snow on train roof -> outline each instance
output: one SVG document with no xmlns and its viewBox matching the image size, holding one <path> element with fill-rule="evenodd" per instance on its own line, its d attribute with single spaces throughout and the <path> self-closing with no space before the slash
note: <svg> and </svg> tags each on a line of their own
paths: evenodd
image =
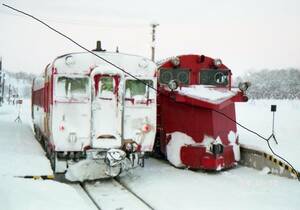
<svg viewBox="0 0 300 210">
<path fill-rule="evenodd" d="M 63 55 L 59 57 L 54 60 L 53 65 L 57 70 L 57 73 L 64 73 L 85 74 L 89 74 L 91 70 L 96 67 L 101 68 L 102 65 L 105 69 L 110 66 L 113 71 L 119 71 L 121 75 L 123 72 L 110 64 L 90 53 L 86 52 L 80 53 L 74 53 Z M 98 55 L 119 67 L 132 74 L 136 76 L 146 76 L 153 77 L 157 68 L 156 64 L 150 60 L 146 58 L 139 56 L 120 53 L 110 52 L 99 52 L 93 51 Z"/>
<path fill-rule="evenodd" d="M 179 94 L 189 96 L 189 97 L 198 99 L 206 101 L 211 103 L 218 104 L 234 96 L 238 93 L 238 89 L 236 89 L 232 88 L 231 90 L 223 88 L 214 88 L 210 86 L 204 85 L 192 85 L 188 87 L 183 87 L 177 91 Z"/>
</svg>

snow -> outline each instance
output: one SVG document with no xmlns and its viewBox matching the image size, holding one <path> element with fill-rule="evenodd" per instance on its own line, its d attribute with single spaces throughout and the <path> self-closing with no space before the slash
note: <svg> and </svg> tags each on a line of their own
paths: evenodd
<svg viewBox="0 0 300 210">
<path fill-rule="evenodd" d="M 70 180 L 71 181 L 81 181 L 81 182 L 85 180 L 93 180 L 101 178 L 106 178 L 107 176 L 105 173 L 104 169 L 105 163 L 102 161 L 88 160 L 84 160 L 70 166 L 66 174 L 66 179 Z"/>
<path fill-rule="evenodd" d="M 237 94 L 237 90 L 234 89 L 230 90 L 226 89 L 214 88 L 204 85 L 191 85 L 193 86 L 185 87 L 181 87 L 178 91 L 179 94 L 188 96 L 194 98 L 202 100 L 216 104 L 218 104 L 236 95 Z"/>
<path fill-rule="evenodd" d="M 137 168 L 122 175 L 119 180 L 156 209 L 200 209 L 213 210 L 217 209 L 230 210 L 234 209 L 245 210 L 261 209 L 268 210 L 277 210 L 286 209 L 295 210 L 299 209 L 300 203 L 299 197 L 300 193 L 299 183 L 297 180 L 269 175 L 268 167 L 261 171 L 239 166 L 234 169 L 213 173 L 174 168 L 166 160 L 146 159 L 144 168 Z M 0 109 L 0 141 L 1 145 L 0 184 L 0 209 L 7 210 L 54 210 L 77 210 L 94 209 L 86 196 L 78 186 L 64 184 L 48 180 L 35 180 L 14 177 L 28 175 L 47 175 L 52 174 L 49 162 L 45 157 L 43 150 L 34 138 L 32 133 L 29 103 L 28 99 L 24 104 L 21 115 L 22 123 L 13 122 L 17 115 L 18 110 L 16 106 L 3 105 Z M 300 143 L 297 139 L 299 135 L 300 101 L 284 101 L 263 100 L 237 104 L 237 120 L 266 136 L 270 135 L 271 130 L 272 114 L 270 110 L 270 104 L 277 104 L 278 108 L 275 117 L 275 130 L 279 145 L 272 144 L 278 152 L 295 164 L 298 169 L 300 165 L 298 154 L 300 150 Z M 87 188 L 100 204 L 102 209 L 147 209 L 134 196 L 111 180 L 87 184 Z M 239 142 L 268 151 L 264 141 L 259 140 L 256 136 L 238 128 Z M 189 137 L 175 132 L 173 138 L 184 138 L 187 144 L 193 143 Z M 232 143 L 235 135 L 233 131 L 229 135 Z"/>
<path fill-rule="evenodd" d="M 148 210 L 149 208 L 123 187 L 118 183 L 114 180 L 108 179 L 109 180 L 105 180 L 99 181 L 94 184 L 85 184 L 85 186 L 89 191 L 92 196 L 99 202 L 101 209 L 110 210 L 115 210 L 119 209 L 126 210 Z"/>
<path fill-rule="evenodd" d="M 138 168 L 130 174 L 122 177 L 121 181 L 125 183 L 138 195 L 151 204 L 154 209 L 172 210 L 175 209 L 187 209 L 191 210 L 195 209 L 217 210 L 215 209 L 230 210 L 236 209 L 243 210 L 263 209 L 266 210 L 278 210 L 287 209 L 294 210 L 299 209 L 300 203 L 299 197 L 300 193 L 299 183 L 295 180 L 279 177 L 272 175 L 261 174 L 256 170 L 244 167 L 237 167 L 233 169 L 216 173 L 206 173 L 202 171 L 196 171 L 186 170 L 170 167 L 167 162 L 154 159 L 148 159 L 145 168 Z"/>
<path fill-rule="evenodd" d="M 231 131 L 230 131 L 228 135 L 228 139 L 230 143 L 230 146 L 231 144 L 233 149 L 234 155 L 234 157 L 236 161 L 239 161 L 240 159 L 240 147 L 236 142 L 237 138 L 237 134 L 235 132 Z"/>
<path fill-rule="evenodd" d="M 183 167 L 184 165 L 181 160 L 180 154 L 181 148 L 181 147 L 185 145 L 194 144 L 195 142 L 191 137 L 183 133 L 179 132 L 174 132 L 168 135 L 171 135 L 171 138 L 169 142 L 166 147 L 167 154 L 167 158 L 174 166 L 179 167 Z"/>
<path fill-rule="evenodd" d="M 271 105 L 273 104 L 277 105 L 277 111 L 275 114 L 275 135 L 279 144 L 277 146 L 273 139 L 269 141 L 274 151 L 292 163 L 297 170 L 300 170 L 300 157 L 299 159 L 300 143 L 299 139 L 300 133 L 300 100 L 251 100 L 246 103 L 236 103 L 236 111 L 237 121 L 248 128 L 257 132 L 268 139 L 272 132 L 272 119 L 273 115 L 270 109 Z M 249 132 L 238 126 L 239 141 L 242 145 L 246 145 L 248 147 L 272 154 L 265 141 L 261 139 L 257 136 Z"/>
<path fill-rule="evenodd" d="M 153 77 L 157 68 L 156 64 L 150 60 L 146 58 L 139 56 L 126 54 L 122 53 L 108 52 L 109 51 L 103 52 L 98 52 L 94 51 L 94 53 L 108 61 L 123 69 L 133 75 L 138 76 L 142 75 L 148 77 Z M 74 64 L 70 65 L 66 65 L 65 60 L 66 56 L 59 57 L 53 62 L 59 73 L 71 72 L 75 74 L 82 73 L 90 73 L 90 70 L 95 67 L 100 67 L 106 69 L 108 73 L 117 72 L 123 73 L 119 68 L 114 67 L 103 60 L 86 52 L 81 53 L 72 53 L 67 56 L 73 56 Z"/>
<path fill-rule="evenodd" d="M 71 186 L 53 181 L 45 180 L 37 180 L 17 178 L 7 177 L 1 177 L 0 186 L 0 208 L 4 210 L 50 210 L 56 209 L 57 210 L 86 210 L 90 209 L 88 206 L 78 194 Z"/>
<path fill-rule="evenodd" d="M 23 123 L 18 123 L 13 121 L 17 118 L 18 106 L 13 106 L 3 105 L 0 109 L 0 131 L 1 135 L 0 140 L 1 147 L 0 160 L 0 176 L 10 176 L 33 175 L 51 175 L 52 171 L 48 160 L 46 157 L 44 152 L 37 141 L 33 141 L 34 137 L 33 133 L 30 126 L 30 117 L 29 112 L 21 112 L 20 117 Z M 26 101 L 22 106 L 26 106 L 26 110 L 29 106 L 30 101 Z"/>
<path fill-rule="evenodd" d="M 19 178 L 18 177 L 30 176 L 49 175 L 53 174 L 49 162 L 39 144 L 34 138 L 31 126 L 30 107 L 30 100 L 25 100 L 23 104 L 24 108 L 20 115 L 22 123 L 13 122 L 17 118 L 18 106 L 10 106 L 5 104 L 0 107 L 0 142 L 1 146 L 0 161 L 0 209 L 7 210 L 51 210 L 55 209 L 60 210 L 82 210 L 89 209 L 88 205 L 84 201 L 73 188 L 68 185 L 48 180 L 38 180 Z"/>
</svg>

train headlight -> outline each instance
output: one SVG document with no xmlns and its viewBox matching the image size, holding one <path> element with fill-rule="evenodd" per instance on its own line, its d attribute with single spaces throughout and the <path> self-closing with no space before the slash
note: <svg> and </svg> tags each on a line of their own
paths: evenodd
<svg viewBox="0 0 300 210">
<path fill-rule="evenodd" d="M 212 144 L 210 148 L 210 150 L 214 155 L 218 155 L 223 153 L 224 149 L 224 146 L 221 144 Z"/>
<path fill-rule="evenodd" d="M 65 57 L 65 64 L 68 66 L 74 65 L 75 64 L 75 60 L 73 56 L 69 55 Z"/>
<path fill-rule="evenodd" d="M 251 86 L 251 83 L 249 82 L 241 82 L 238 84 L 238 88 L 242 91 L 244 92 L 245 91 Z"/>
<path fill-rule="evenodd" d="M 175 80 L 170 80 L 170 82 L 168 84 L 169 89 L 171 89 L 173 91 L 177 89 L 178 87 L 178 82 Z"/>
<path fill-rule="evenodd" d="M 179 57 L 174 57 L 172 58 L 171 59 L 171 63 L 176 67 L 180 65 L 180 61 Z"/>
<path fill-rule="evenodd" d="M 221 59 L 217 58 L 215 59 L 214 59 L 213 63 L 214 61 L 214 66 L 219 67 L 223 64 L 222 63 Z"/>
</svg>

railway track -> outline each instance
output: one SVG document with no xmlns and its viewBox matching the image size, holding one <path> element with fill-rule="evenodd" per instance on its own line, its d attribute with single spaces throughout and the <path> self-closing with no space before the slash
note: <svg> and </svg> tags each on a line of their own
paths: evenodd
<svg viewBox="0 0 300 210">
<path fill-rule="evenodd" d="M 146 210 L 153 210 L 154 208 L 142 198 L 132 191 L 128 186 L 117 179 L 104 179 L 106 180 L 90 181 L 86 182 L 78 184 L 78 183 L 74 184 L 70 184 L 80 195 L 93 210 L 107 210 L 111 209 L 116 210 L 124 210 L 128 209 L 129 210 L 133 209 Z"/>
</svg>

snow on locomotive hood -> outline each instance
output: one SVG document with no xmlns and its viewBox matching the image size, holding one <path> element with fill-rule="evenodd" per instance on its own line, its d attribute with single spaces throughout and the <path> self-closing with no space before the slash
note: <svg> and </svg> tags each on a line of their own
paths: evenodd
<svg viewBox="0 0 300 210">
<path fill-rule="evenodd" d="M 110 64 L 98 57 L 90 53 L 86 52 L 80 53 L 73 53 L 64 55 L 57 57 L 53 63 L 53 65 L 58 73 L 60 73 L 89 74 L 95 67 L 104 66 L 107 68 L 107 71 L 119 72 L 121 74 L 125 74 L 124 72 Z M 120 53 L 110 52 L 93 52 L 104 59 L 121 68 L 127 72 L 136 76 L 142 75 L 147 77 L 148 76 L 154 76 L 157 68 L 156 64 L 150 60 L 140 56 Z"/>
<path fill-rule="evenodd" d="M 238 93 L 238 89 L 233 88 L 230 90 L 223 88 L 214 88 L 210 86 L 204 85 L 192 85 L 188 87 L 181 87 L 178 91 L 179 94 L 188 96 L 194 98 L 206 101 L 211 103 L 218 104 L 234 96 Z"/>
</svg>

